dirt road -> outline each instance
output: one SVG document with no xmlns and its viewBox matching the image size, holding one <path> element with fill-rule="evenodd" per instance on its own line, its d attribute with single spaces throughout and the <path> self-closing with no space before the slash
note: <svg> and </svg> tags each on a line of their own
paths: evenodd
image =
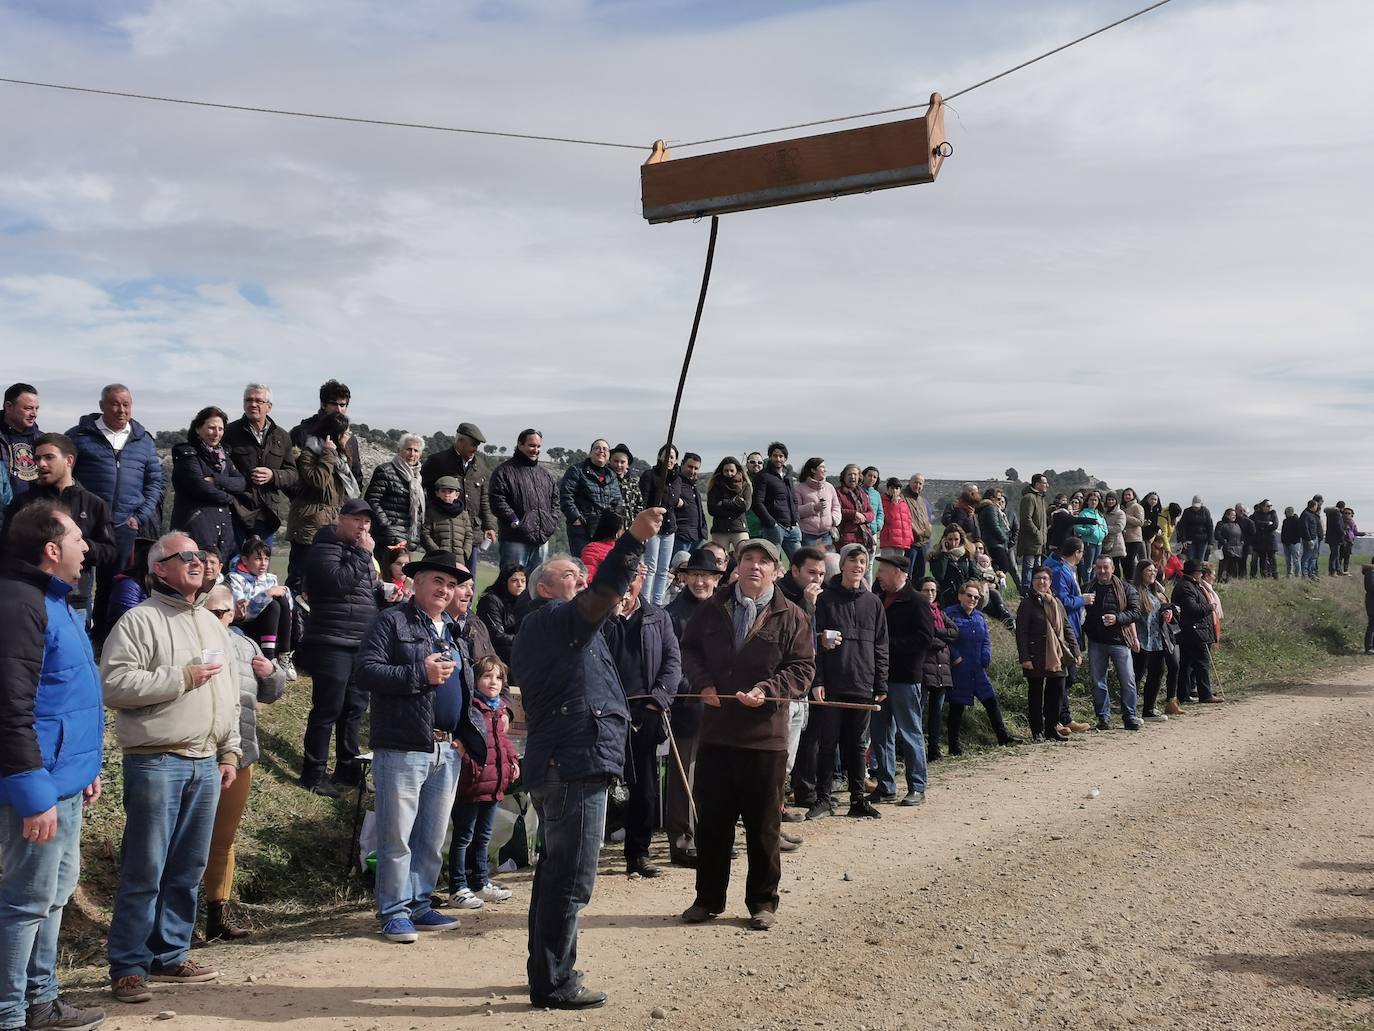
<svg viewBox="0 0 1374 1031">
<path fill-rule="evenodd" d="M 653 882 L 618 877 L 619 849 L 608 849 L 593 903 L 583 917 L 580 966 L 611 998 L 606 1008 L 577 1016 L 528 1009 L 523 984 L 526 882 L 518 881 L 515 901 L 465 916 L 463 929 L 406 946 L 385 944 L 365 915 L 301 941 L 220 947 L 208 953 L 225 973 L 214 986 L 162 988 L 151 1004 L 127 1008 L 108 1000 L 114 1028 L 403 1029 L 472 1027 L 745 1028 L 1261 1028 L 1374 1027 L 1374 675 L 1373 669 L 1239 703 L 1208 708 L 1131 735 L 1122 731 L 936 765 L 928 804 L 920 809 L 885 808 L 879 823 L 836 819 L 801 826 L 805 847 L 784 860 L 783 901 L 776 930 L 765 935 L 743 928 L 743 905 L 713 924 L 686 929 L 675 918 L 692 898 L 691 872 L 676 870 Z M 153 1015 L 166 1008 L 178 1017 L 154 1024 Z"/>
</svg>

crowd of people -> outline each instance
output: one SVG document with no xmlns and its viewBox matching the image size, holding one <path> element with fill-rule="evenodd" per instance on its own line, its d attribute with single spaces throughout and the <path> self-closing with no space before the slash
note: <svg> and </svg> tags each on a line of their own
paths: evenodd
<svg viewBox="0 0 1374 1031">
<path fill-rule="evenodd" d="M 639 472 L 629 447 L 600 439 L 558 479 L 540 462 L 542 434 L 523 430 L 511 458 L 489 468 L 476 424 L 460 423 L 453 446 L 425 457 L 422 437 L 401 435 L 395 457 L 365 475 L 344 383 L 323 384 L 317 412 L 288 431 L 273 420 L 271 388 L 249 383 L 239 419 L 212 405 L 198 410 L 167 474 L 123 384 L 107 385 L 94 412 L 64 434 L 39 431 L 39 390 L 21 382 L 6 390 L 0 431 L 3 579 L 0 591 L 0 1029 L 95 1028 L 104 1016 L 61 997 L 55 973 L 61 913 L 77 882 L 82 809 L 100 799 L 105 709 L 114 710 L 126 819 L 108 951 L 112 995 L 125 1004 L 149 1000 L 152 982 L 208 982 L 218 971 L 189 953 L 204 893 L 206 938 L 233 941 L 249 933 L 233 919 L 234 843 L 258 757 L 257 709 L 281 698 L 300 667 L 313 682 L 299 784 L 328 798 L 366 781 L 362 726 L 367 715 L 377 830 L 376 910 L 380 934 L 396 943 L 459 926 L 453 914 L 512 898 L 492 877 L 487 855 L 497 803 L 518 785 L 540 814 L 542 845 L 529 900 L 531 1002 L 576 1010 L 605 1002 L 576 969 L 577 914 L 591 897 L 614 785 L 624 783 L 624 869 L 636 879 L 661 876 L 650 844 L 661 825 L 670 863 L 696 869 L 695 897 L 681 919 L 700 924 L 726 911 L 736 823 L 743 822 L 749 926 L 764 932 L 776 923 L 782 855 L 803 845 L 786 825 L 836 816 L 835 774 L 843 774 L 850 818 L 880 819 L 883 804 L 923 805 L 932 761 L 961 754 L 969 707 L 980 705 L 998 742 L 1016 744 L 990 675 L 995 621 L 1011 630 L 1030 699 L 1025 717 L 1036 744 L 1114 728 L 1113 702 L 1126 732 L 1223 699 L 1209 672 L 1224 613 L 1215 584 L 1235 578 L 1288 576 L 1313 576 L 1325 541 L 1329 576 L 1349 575 L 1355 512 L 1317 497 L 1279 517 L 1270 501 L 1227 507 L 1217 522 L 1198 496 L 1186 507 L 1131 490 L 1088 489 L 1049 497 L 1047 477 L 1035 475 L 1012 506 L 1001 488 L 968 485 L 936 516 L 919 473 L 903 480 L 849 463 L 832 483 L 824 459 L 808 458 L 794 476 L 785 444 L 720 460 L 702 485 L 702 456 L 667 445 Z M 475 601 L 477 560 L 494 542 L 500 564 L 495 582 Z M 1079 674 L 1091 685 L 1092 716 L 1076 719 L 1069 687 Z M 271 572 L 278 541 L 289 545 L 284 581 Z M 522 751 L 510 728 L 518 715 L 527 729 Z M 660 784 L 660 746 L 668 745 L 667 786 Z M 549 554 L 562 529 L 569 552 Z"/>
</svg>

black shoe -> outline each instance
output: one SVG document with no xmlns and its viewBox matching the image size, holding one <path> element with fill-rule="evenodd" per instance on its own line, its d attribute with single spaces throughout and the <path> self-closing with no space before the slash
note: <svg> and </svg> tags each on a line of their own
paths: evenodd
<svg viewBox="0 0 1374 1031">
<path fill-rule="evenodd" d="M 302 781 L 301 786 L 307 791 L 313 794 L 332 799 L 337 799 L 341 797 L 340 793 L 336 787 L 327 781 L 322 781 L 314 783 L 307 783 Z"/>
<path fill-rule="evenodd" d="M 1124 722 L 1124 729 L 1128 731 L 1138 731 L 1141 729 L 1142 725 L 1141 721 L 1137 720 L 1128 720 Z"/>
<path fill-rule="evenodd" d="M 1107 732 L 1112 730 L 1112 726 L 1108 720 L 1100 718 L 1096 722 L 1096 729 L 1101 732 Z"/>
<path fill-rule="evenodd" d="M 663 870 L 649 861 L 648 857 L 640 857 L 627 862 L 627 874 L 631 876 L 637 875 L 643 878 L 655 878 L 662 875 Z"/>
<path fill-rule="evenodd" d="M 848 811 L 847 815 L 854 818 L 875 819 L 881 818 L 881 814 L 872 804 L 865 799 L 861 799 L 852 803 Z"/>
<path fill-rule="evenodd" d="M 913 790 L 908 792 L 898 805 L 906 807 L 923 805 L 925 801 L 925 792 Z"/>
<path fill-rule="evenodd" d="M 1009 734 L 999 740 L 999 746 L 1015 746 L 1023 743 L 1023 740 L 1015 736 Z"/>
<path fill-rule="evenodd" d="M 834 806 L 831 804 L 818 802 L 809 809 L 806 814 L 806 819 L 809 821 L 829 817 L 834 815 Z"/>
<path fill-rule="evenodd" d="M 535 1008 L 570 1010 L 578 1010 L 598 1008 L 604 1005 L 608 999 L 606 993 L 582 987 L 574 995 L 565 999 L 552 998 L 548 999 L 542 999 L 531 997 L 531 1005 Z"/>
<path fill-rule="evenodd" d="M 962 756 L 963 752 L 961 745 L 957 744 L 950 744 L 947 750 L 949 755 L 953 757 Z"/>
<path fill-rule="evenodd" d="M 937 749 L 929 749 L 927 753 L 927 762 L 935 761 L 940 759 L 944 756 L 941 751 Z"/>
<path fill-rule="evenodd" d="M 669 854 L 672 865 L 695 869 L 697 865 L 697 851 L 694 847 L 682 848 L 670 846 Z"/>
<path fill-rule="evenodd" d="M 868 802 L 876 804 L 894 804 L 897 800 L 897 796 L 895 793 L 891 794 L 885 794 L 876 790 L 865 796 Z"/>
</svg>

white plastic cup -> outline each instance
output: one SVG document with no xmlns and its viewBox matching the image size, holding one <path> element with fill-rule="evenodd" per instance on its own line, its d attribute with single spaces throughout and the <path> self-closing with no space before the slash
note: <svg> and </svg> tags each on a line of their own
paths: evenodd
<svg viewBox="0 0 1374 1031">
<path fill-rule="evenodd" d="M 203 665 L 222 665 L 224 661 L 224 654 L 221 650 L 208 648 L 202 650 L 201 659 Z"/>
</svg>

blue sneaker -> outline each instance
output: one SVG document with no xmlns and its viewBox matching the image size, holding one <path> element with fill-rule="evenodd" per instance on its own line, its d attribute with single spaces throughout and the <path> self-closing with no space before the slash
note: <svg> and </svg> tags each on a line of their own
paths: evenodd
<svg viewBox="0 0 1374 1031">
<path fill-rule="evenodd" d="M 399 943 L 414 943 L 417 939 L 416 926 L 411 920 L 400 917 L 389 920 L 382 928 L 381 932 L 388 941 Z"/>
<path fill-rule="evenodd" d="M 415 930 L 432 932 L 452 930 L 460 926 L 460 921 L 456 918 L 448 916 L 431 909 L 413 918 L 412 926 Z"/>
</svg>

